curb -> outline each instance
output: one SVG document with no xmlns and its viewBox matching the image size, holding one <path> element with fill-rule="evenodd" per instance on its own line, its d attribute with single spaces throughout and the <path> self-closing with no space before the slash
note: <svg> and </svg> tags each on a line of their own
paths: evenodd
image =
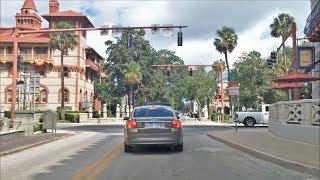
<svg viewBox="0 0 320 180">
<path fill-rule="evenodd" d="M 306 173 L 314 175 L 319 175 L 320 168 L 319 170 L 318 168 L 312 166 L 292 161 L 263 152 L 258 150 L 241 145 L 227 140 L 216 136 L 211 133 L 209 133 L 206 135 L 212 139 L 213 139 L 223 143 L 237 150 L 239 150 L 255 157 L 264 160 L 281 166 L 286 168 L 304 173 Z"/>
<path fill-rule="evenodd" d="M 0 153 L 0 157 L 2 157 L 16 153 L 30 148 L 38 146 L 51 142 L 64 138 L 74 135 L 75 134 L 71 133 L 63 136 L 48 140 L 39 142 L 32 144 L 21 147 L 20 147 L 16 149 L 11 150 L 2 152 Z"/>
</svg>

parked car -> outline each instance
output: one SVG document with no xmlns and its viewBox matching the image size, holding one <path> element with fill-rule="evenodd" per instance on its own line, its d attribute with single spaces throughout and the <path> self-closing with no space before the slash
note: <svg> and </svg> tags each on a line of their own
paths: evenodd
<svg viewBox="0 0 320 180">
<path fill-rule="evenodd" d="M 124 130 L 124 152 L 131 152 L 134 146 L 145 145 L 168 145 L 173 147 L 176 152 L 183 151 L 183 143 L 182 126 L 180 121 L 178 117 L 170 107 L 161 105 L 150 105 L 146 106 L 135 107 L 132 114 L 132 117 L 125 118 L 126 122 Z"/>
<path fill-rule="evenodd" d="M 256 124 L 266 124 L 268 123 L 269 115 L 269 105 L 267 104 L 263 104 L 265 105 L 262 105 L 260 110 L 256 111 L 252 111 L 238 112 L 235 113 L 235 121 L 239 122 L 237 123 L 242 123 L 247 127 L 252 127 Z"/>
</svg>

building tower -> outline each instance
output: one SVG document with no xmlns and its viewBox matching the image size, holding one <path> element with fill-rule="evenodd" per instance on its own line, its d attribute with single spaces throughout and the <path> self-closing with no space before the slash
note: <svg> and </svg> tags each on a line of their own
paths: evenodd
<svg viewBox="0 0 320 180">
<path fill-rule="evenodd" d="M 25 1 L 22 8 L 20 13 L 16 13 L 16 27 L 22 29 L 40 29 L 41 25 L 41 19 L 37 14 L 38 12 L 35 5 L 34 0 L 25 0 Z"/>
<path fill-rule="evenodd" d="M 59 12 L 59 4 L 57 0 L 50 0 L 49 3 L 49 13 L 52 13 Z"/>
</svg>

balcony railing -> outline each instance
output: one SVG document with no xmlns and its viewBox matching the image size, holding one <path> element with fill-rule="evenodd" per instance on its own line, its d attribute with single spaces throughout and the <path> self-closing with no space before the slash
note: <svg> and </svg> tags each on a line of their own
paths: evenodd
<svg viewBox="0 0 320 180">
<path fill-rule="evenodd" d="M 21 54 L 23 58 L 23 61 L 26 62 L 30 62 L 30 63 L 42 61 L 49 63 L 52 63 L 52 59 L 50 54 Z M 3 62 L 12 62 L 13 60 L 13 54 L 0 54 L 0 61 Z"/>
<path fill-rule="evenodd" d="M 316 4 L 311 13 L 307 19 L 306 24 L 304 31 L 304 33 L 308 36 L 312 30 L 313 28 L 316 24 L 316 23 L 320 23 L 319 20 L 320 22 L 320 0 L 318 0 L 317 4 Z"/>
</svg>

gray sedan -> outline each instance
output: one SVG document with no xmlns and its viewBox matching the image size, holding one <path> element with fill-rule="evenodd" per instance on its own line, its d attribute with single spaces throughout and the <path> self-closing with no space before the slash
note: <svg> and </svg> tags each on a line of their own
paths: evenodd
<svg viewBox="0 0 320 180">
<path fill-rule="evenodd" d="M 169 106 L 154 105 L 144 106 L 136 107 L 133 112 L 131 118 L 125 118 L 126 122 L 124 130 L 124 152 L 131 152 L 133 146 L 142 145 L 169 145 L 173 147 L 178 152 L 183 151 L 183 144 L 182 127 L 179 118 L 175 116 L 174 112 Z"/>
</svg>

